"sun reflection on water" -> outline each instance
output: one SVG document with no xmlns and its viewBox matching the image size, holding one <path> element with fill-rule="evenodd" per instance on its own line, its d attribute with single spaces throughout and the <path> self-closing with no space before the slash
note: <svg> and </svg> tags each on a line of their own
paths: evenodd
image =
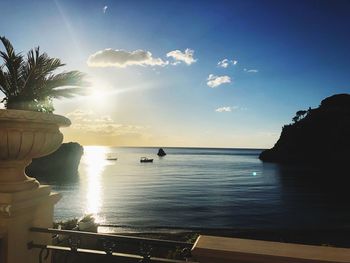
<svg viewBox="0 0 350 263">
<path fill-rule="evenodd" d="M 106 165 L 105 155 L 106 155 L 105 149 L 101 147 L 84 147 L 84 159 L 86 170 L 87 190 L 86 195 L 86 199 L 85 214 L 92 214 L 95 218 L 97 222 L 100 222 L 102 219 L 99 214 L 101 209 L 102 203 L 102 196 L 101 177 L 103 172 Z"/>
</svg>

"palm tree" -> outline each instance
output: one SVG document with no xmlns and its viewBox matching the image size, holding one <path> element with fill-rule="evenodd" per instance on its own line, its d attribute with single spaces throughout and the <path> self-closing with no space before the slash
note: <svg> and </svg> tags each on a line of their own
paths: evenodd
<svg viewBox="0 0 350 263">
<path fill-rule="evenodd" d="M 16 109 L 49 112 L 53 111 L 52 99 L 57 98 L 66 98 L 83 93 L 83 86 L 89 84 L 84 81 L 84 74 L 78 71 L 71 71 L 54 74 L 54 71 L 65 65 L 61 63 L 60 59 L 56 58 L 51 58 L 45 53 L 40 54 L 38 46 L 28 52 L 26 58 L 20 53 L 16 53 L 10 41 L 4 37 L 0 37 L 1 41 L 5 48 L 5 52 L 0 50 L 0 55 L 4 63 L 0 67 L 0 91 L 6 96 L 2 101 L 7 109 Z"/>
</svg>

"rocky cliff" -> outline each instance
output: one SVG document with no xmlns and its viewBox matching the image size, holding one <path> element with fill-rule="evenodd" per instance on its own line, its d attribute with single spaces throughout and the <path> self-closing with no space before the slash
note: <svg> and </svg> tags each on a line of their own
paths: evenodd
<svg viewBox="0 0 350 263">
<path fill-rule="evenodd" d="M 263 151 L 259 157 L 263 161 L 285 163 L 307 163 L 330 164 L 344 164 L 350 161 L 350 94 L 337 94 L 323 100 L 318 108 L 298 111 L 293 119 L 294 123 L 284 126 L 279 139 L 273 148 Z"/>
<path fill-rule="evenodd" d="M 80 144 L 73 142 L 68 143 L 63 143 L 58 150 L 47 156 L 35 159 L 34 158 L 32 162 L 26 169 L 26 173 L 30 176 L 37 178 L 50 178 L 57 177 L 57 179 L 62 178 L 66 178 L 71 176 L 77 174 L 79 164 L 81 158 L 83 154 L 83 148 Z"/>
</svg>

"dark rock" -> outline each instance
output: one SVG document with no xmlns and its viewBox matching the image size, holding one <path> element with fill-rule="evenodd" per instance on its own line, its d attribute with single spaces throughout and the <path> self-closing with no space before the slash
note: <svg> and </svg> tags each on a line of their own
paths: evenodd
<svg viewBox="0 0 350 263">
<path fill-rule="evenodd" d="M 350 162 L 350 156 L 349 152 L 350 146 L 350 94 L 337 94 L 323 100 L 318 108 L 312 109 L 310 108 L 306 111 L 298 111 L 296 115 L 293 119 L 295 123 L 284 126 L 279 139 L 273 148 L 263 151 L 259 157 L 262 161 L 284 163 L 308 163 L 329 164 L 344 164 Z"/>
<path fill-rule="evenodd" d="M 158 156 L 162 157 L 166 155 L 165 151 L 161 148 L 160 148 L 157 154 Z"/>
<path fill-rule="evenodd" d="M 73 142 L 68 143 L 63 143 L 59 149 L 49 155 L 40 158 L 34 159 L 30 165 L 26 169 L 26 173 L 30 176 L 37 178 L 51 178 L 55 177 L 55 179 L 66 178 L 77 174 L 80 161 L 83 154 L 83 148 L 80 144 Z"/>
</svg>

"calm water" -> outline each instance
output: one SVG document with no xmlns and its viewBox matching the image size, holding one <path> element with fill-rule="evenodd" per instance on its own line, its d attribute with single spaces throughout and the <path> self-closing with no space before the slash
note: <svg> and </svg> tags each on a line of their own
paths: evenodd
<svg viewBox="0 0 350 263">
<path fill-rule="evenodd" d="M 65 183 L 50 182 L 56 190 L 64 196 L 55 208 L 55 219 L 79 217 L 87 213 L 93 213 L 101 223 L 121 225 L 139 230 L 148 227 L 215 228 L 302 228 L 335 226 L 340 227 L 350 227 L 350 216 L 348 186 L 333 179 L 335 175 L 332 171 L 317 171 L 306 168 L 299 168 L 262 163 L 258 158 L 260 150 L 171 148 L 164 148 L 168 155 L 158 159 L 156 148 L 129 148 L 85 147 L 85 153 L 81 161 L 79 172 L 75 179 Z M 154 163 L 139 163 L 140 156 L 154 157 Z M 105 157 L 107 153 L 116 153 L 118 161 L 106 161 Z"/>
</svg>

